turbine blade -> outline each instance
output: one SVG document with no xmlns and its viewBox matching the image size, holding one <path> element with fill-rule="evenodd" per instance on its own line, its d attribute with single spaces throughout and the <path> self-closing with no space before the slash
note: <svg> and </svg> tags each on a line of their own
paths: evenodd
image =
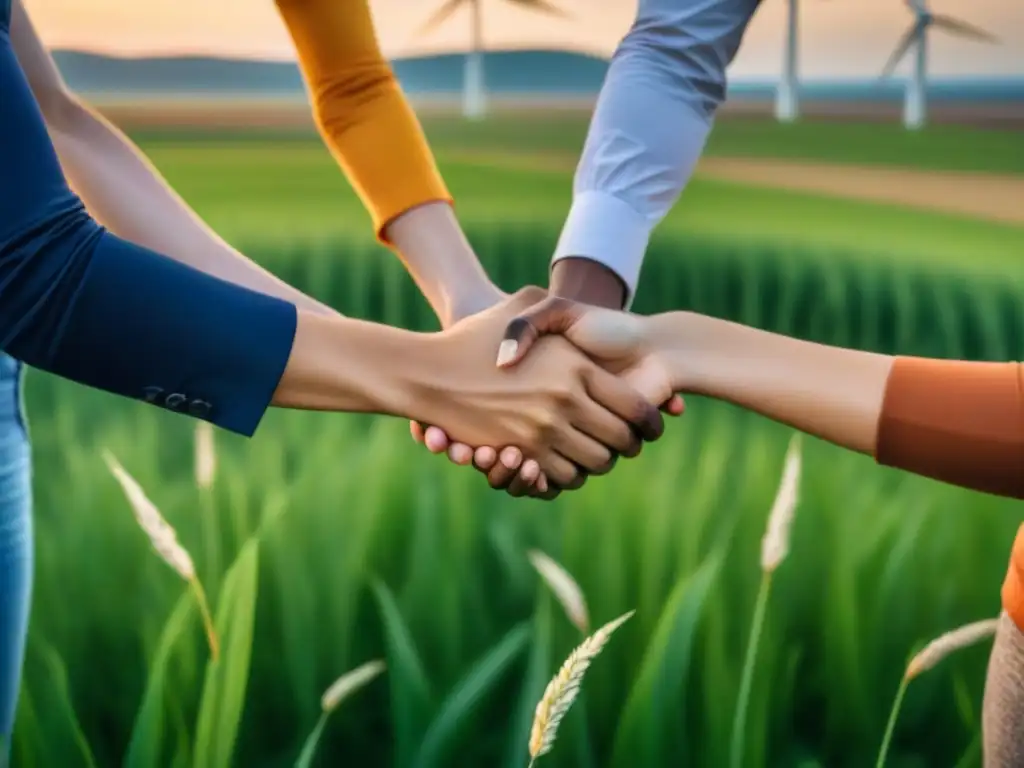
<svg viewBox="0 0 1024 768">
<path fill-rule="evenodd" d="M 548 0 L 507 0 L 515 5 L 552 16 L 556 16 L 569 19 L 572 15 Z"/>
<path fill-rule="evenodd" d="M 450 18 L 466 0 L 447 0 L 418 28 L 417 33 L 424 34 L 436 28 Z"/>
<path fill-rule="evenodd" d="M 886 63 L 882 71 L 881 79 L 885 79 L 889 77 L 906 54 L 916 40 L 919 34 L 923 33 L 925 24 L 920 21 L 916 21 L 906 32 L 901 39 Z"/>
<path fill-rule="evenodd" d="M 955 35 L 985 42 L 998 42 L 998 38 L 994 35 L 981 28 L 949 16 L 941 15 L 933 16 L 932 22 L 935 26 Z"/>
</svg>

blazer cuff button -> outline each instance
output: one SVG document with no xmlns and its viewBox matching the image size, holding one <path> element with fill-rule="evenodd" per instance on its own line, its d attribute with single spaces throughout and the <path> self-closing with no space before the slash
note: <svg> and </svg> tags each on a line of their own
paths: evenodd
<svg viewBox="0 0 1024 768">
<path fill-rule="evenodd" d="M 211 404 L 209 402 L 199 399 L 195 399 L 190 403 L 188 408 L 190 415 L 200 418 L 204 418 L 208 416 L 212 408 Z"/>
<path fill-rule="evenodd" d="M 167 396 L 165 400 L 165 406 L 172 410 L 178 409 L 187 399 L 182 393 L 174 393 Z"/>
</svg>

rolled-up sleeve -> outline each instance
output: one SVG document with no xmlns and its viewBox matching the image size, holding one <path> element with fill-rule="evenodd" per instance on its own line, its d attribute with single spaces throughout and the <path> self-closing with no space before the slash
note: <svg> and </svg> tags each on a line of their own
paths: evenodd
<svg viewBox="0 0 1024 768">
<path fill-rule="evenodd" d="M 875 455 L 880 464 L 899 468 L 956 485 L 1008 497 L 1024 499 L 1024 366 L 1020 363 L 1002 363 L 899 357 L 894 362 L 886 387 L 878 428 Z"/>
<path fill-rule="evenodd" d="M 0 349 L 29 365 L 95 388 L 202 419 L 247 436 L 254 432 L 272 398 L 291 352 L 297 317 L 294 305 L 233 285 L 110 234 L 90 217 L 83 205 L 66 184 L 40 112 L 11 47 L 7 17 L 0 20 Z"/>
<path fill-rule="evenodd" d="M 736 54 L 746 28 L 761 0 L 639 0 L 636 22 L 615 51 L 600 94 L 574 181 L 573 202 L 552 260 L 581 256 L 606 265 L 622 279 L 627 288 L 627 306 L 634 296 L 650 234 L 679 198 L 703 151 L 717 108 L 726 96 L 726 69 Z"/>
<path fill-rule="evenodd" d="M 299 64 L 307 85 L 320 134 L 371 215 L 378 237 L 385 242 L 385 229 L 390 222 L 412 208 L 434 201 L 452 202 L 419 123 L 378 43 L 368 0 L 274 0 L 295 45 Z"/>
</svg>

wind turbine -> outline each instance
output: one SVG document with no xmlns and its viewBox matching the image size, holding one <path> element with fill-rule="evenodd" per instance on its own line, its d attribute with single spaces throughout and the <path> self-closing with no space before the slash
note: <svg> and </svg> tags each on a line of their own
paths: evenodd
<svg viewBox="0 0 1024 768">
<path fill-rule="evenodd" d="M 794 122 L 799 116 L 797 59 L 798 37 L 798 0 L 787 0 L 787 23 L 783 65 L 783 75 L 779 86 L 776 91 L 775 114 L 778 121 L 783 122 Z"/>
<path fill-rule="evenodd" d="M 912 75 L 906 87 L 903 119 L 906 129 L 917 129 L 923 126 L 926 120 L 927 34 L 929 27 L 935 27 L 957 36 L 984 42 L 997 42 L 997 38 L 988 32 L 968 23 L 949 16 L 932 14 L 928 8 L 925 0 L 906 0 L 907 6 L 915 16 L 915 20 L 900 41 L 883 69 L 882 79 L 889 77 L 903 58 L 913 49 L 914 59 Z"/>
<path fill-rule="evenodd" d="M 463 115 L 469 119 L 479 119 L 483 117 L 487 109 L 483 59 L 482 22 L 482 8 L 483 0 L 447 0 L 421 27 L 420 32 L 424 33 L 433 29 L 446 21 L 462 7 L 467 6 L 470 12 L 470 45 L 465 58 L 463 86 Z M 505 0 L 511 4 L 553 16 L 567 17 L 566 13 L 548 0 Z"/>
</svg>

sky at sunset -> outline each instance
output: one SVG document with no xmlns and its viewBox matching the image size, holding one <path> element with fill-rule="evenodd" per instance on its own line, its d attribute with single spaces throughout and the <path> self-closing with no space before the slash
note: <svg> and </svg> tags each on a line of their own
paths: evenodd
<svg viewBox="0 0 1024 768">
<path fill-rule="evenodd" d="M 272 0 L 23 0 L 46 43 L 54 47 L 73 48 L 123 55 L 211 54 L 220 56 L 292 59 L 291 47 Z M 870 77 L 876 75 L 912 17 L 900 0 L 801 0 L 801 71 L 805 78 Z M 483 0 L 485 45 L 490 49 L 561 48 L 608 55 L 632 20 L 637 0 L 555 0 L 573 16 L 569 20 L 540 16 L 501 0 Z M 930 73 L 941 76 L 1024 75 L 1024 0 L 932 0 L 932 11 L 960 16 L 1001 36 L 1001 44 L 993 46 L 958 40 L 939 31 L 932 35 Z M 442 0 L 371 0 L 383 49 L 389 57 L 464 50 L 468 39 L 468 13 L 462 11 L 429 36 L 416 36 L 416 30 Z M 735 78 L 772 78 L 780 72 L 785 0 L 764 0 L 731 71 Z"/>
</svg>

